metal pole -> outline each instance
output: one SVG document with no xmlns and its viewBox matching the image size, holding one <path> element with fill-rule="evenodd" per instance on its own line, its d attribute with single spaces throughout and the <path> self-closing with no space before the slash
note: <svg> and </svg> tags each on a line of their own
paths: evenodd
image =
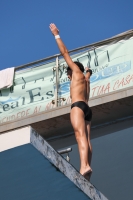
<svg viewBox="0 0 133 200">
<path fill-rule="evenodd" d="M 59 154 L 63 154 L 68 153 L 72 151 L 72 148 L 70 146 L 69 148 L 61 150 L 57 150 L 57 151 Z"/>
<path fill-rule="evenodd" d="M 58 107 L 58 89 L 59 81 L 58 70 L 59 64 L 58 55 L 56 58 L 56 84 L 55 97 L 55 106 Z"/>
</svg>

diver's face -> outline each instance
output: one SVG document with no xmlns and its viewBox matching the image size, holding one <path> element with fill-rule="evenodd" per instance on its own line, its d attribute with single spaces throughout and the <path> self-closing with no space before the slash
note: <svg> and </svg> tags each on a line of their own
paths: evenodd
<svg viewBox="0 0 133 200">
<path fill-rule="evenodd" d="M 72 77 L 72 70 L 67 70 L 67 76 L 71 81 Z"/>
</svg>

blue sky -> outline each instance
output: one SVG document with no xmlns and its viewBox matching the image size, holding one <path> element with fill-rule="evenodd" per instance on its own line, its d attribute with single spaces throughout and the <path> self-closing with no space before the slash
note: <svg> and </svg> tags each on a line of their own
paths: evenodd
<svg viewBox="0 0 133 200">
<path fill-rule="evenodd" d="M 56 24 L 60 31 L 60 35 L 69 50 L 106 39 L 122 32 L 129 30 L 133 28 L 133 13 L 132 15 L 133 1 L 131 0 L 109 0 L 69 0 L 65 1 L 59 0 L 48 0 L 50 1 L 42 0 L 0 0 L 0 29 L 1 27 L 0 36 L 0 70 L 6 68 L 15 66 L 14 67 L 59 53 L 59 51 L 56 45 L 54 38 L 50 32 L 49 25 L 51 22 Z"/>
</svg>

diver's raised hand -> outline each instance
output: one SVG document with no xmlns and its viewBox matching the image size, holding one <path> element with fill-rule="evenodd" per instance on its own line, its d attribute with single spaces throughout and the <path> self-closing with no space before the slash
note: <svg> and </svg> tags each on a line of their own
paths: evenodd
<svg viewBox="0 0 133 200">
<path fill-rule="evenodd" d="M 54 36 L 59 35 L 59 31 L 55 24 L 53 23 L 52 22 L 49 26 L 49 27 L 51 31 Z"/>
</svg>

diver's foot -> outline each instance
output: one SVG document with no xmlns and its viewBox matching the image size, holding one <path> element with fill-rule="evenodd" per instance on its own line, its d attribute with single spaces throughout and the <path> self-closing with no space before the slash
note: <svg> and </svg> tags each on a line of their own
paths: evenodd
<svg viewBox="0 0 133 200">
<path fill-rule="evenodd" d="M 84 166 L 83 165 L 80 169 L 80 172 L 82 175 L 89 171 L 92 171 L 91 167 L 88 165 Z"/>
<path fill-rule="evenodd" d="M 84 178 L 88 180 L 89 182 L 90 180 L 90 178 L 92 174 L 92 169 L 91 169 L 87 171 L 83 174 Z"/>
</svg>

